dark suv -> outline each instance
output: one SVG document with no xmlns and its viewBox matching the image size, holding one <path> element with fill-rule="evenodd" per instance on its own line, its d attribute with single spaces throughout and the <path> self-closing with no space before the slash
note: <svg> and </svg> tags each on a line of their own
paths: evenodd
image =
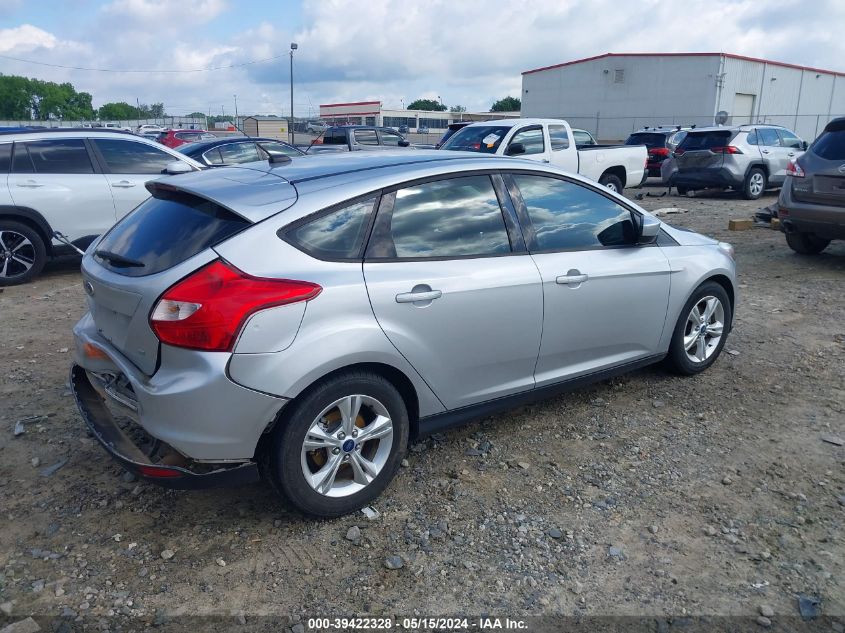
<svg viewBox="0 0 845 633">
<path fill-rule="evenodd" d="M 825 249 L 832 239 L 845 239 L 845 116 L 829 122 L 821 134 L 803 154 L 790 162 L 787 168 L 787 176 L 778 199 L 778 213 L 781 229 L 785 234 L 788 245 L 795 251 L 802 254 L 816 254 Z"/>
<path fill-rule="evenodd" d="M 662 164 L 682 142 L 691 128 L 685 128 L 681 126 L 675 126 L 669 127 L 660 126 L 656 127 L 646 127 L 631 134 L 625 142 L 626 145 L 645 145 L 648 153 L 647 162 L 648 177 L 660 177 Z"/>
</svg>

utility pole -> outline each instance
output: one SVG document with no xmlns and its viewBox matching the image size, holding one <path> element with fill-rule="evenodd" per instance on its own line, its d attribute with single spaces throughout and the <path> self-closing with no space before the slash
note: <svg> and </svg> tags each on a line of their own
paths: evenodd
<svg viewBox="0 0 845 633">
<path fill-rule="evenodd" d="M 136 105 L 137 109 L 136 110 L 138 121 L 138 125 L 140 125 L 140 105 L 139 100 L 136 96 Z"/>
<path fill-rule="evenodd" d="M 234 97 L 235 115 L 235 125 L 236 129 L 239 129 L 238 124 L 238 117 L 237 100 L 237 96 L 235 93 Z"/>
<path fill-rule="evenodd" d="M 293 42 L 290 45 L 290 116 L 288 130 L 289 141 L 292 146 L 294 143 L 294 134 L 293 130 L 294 116 L 294 103 L 293 80 L 293 52 L 298 49 L 298 44 Z"/>
</svg>

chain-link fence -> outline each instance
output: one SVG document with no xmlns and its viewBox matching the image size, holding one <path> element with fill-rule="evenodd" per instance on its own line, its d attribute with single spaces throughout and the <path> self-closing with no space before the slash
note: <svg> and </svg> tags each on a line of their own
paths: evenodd
<svg viewBox="0 0 845 633">
<path fill-rule="evenodd" d="M 551 117 L 565 119 L 574 128 L 587 130 L 601 142 L 622 142 L 632 133 L 647 126 L 651 128 L 661 126 L 665 128 L 677 126 L 688 127 L 702 127 L 716 125 L 713 114 L 701 115 L 688 115 L 674 114 L 655 116 L 607 116 L 597 112 L 590 115 L 585 114 L 577 115 L 561 113 Z M 755 123 L 781 125 L 793 131 L 804 140 L 810 142 L 816 138 L 830 120 L 843 114 L 764 114 L 759 116 L 749 117 L 728 117 L 724 125 L 734 125 Z"/>
</svg>

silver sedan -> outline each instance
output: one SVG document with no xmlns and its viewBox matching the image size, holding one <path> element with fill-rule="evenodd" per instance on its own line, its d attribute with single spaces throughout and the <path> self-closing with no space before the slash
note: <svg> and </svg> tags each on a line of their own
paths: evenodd
<svg viewBox="0 0 845 633">
<path fill-rule="evenodd" d="M 692 376 L 708 368 L 720 355 L 731 327 L 737 297 L 733 248 L 695 233 L 670 227 L 626 199 L 584 179 L 532 161 L 432 151 L 363 153 L 254 163 L 165 178 L 148 185 L 154 195 L 88 248 L 82 267 L 89 312 L 75 327 L 76 351 L 70 378 L 82 416 L 103 447 L 129 471 L 163 485 L 187 489 L 264 478 L 292 506 L 314 516 L 334 517 L 368 505 L 390 484 L 411 439 L 662 360 L 671 371 Z"/>
</svg>

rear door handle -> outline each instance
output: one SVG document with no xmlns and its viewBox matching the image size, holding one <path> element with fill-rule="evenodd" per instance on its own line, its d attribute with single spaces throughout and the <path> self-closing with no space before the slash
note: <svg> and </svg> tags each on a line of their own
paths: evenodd
<svg viewBox="0 0 845 633">
<path fill-rule="evenodd" d="M 136 186 L 135 183 L 126 180 L 122 180 L 122 181 L 115 182 L 111 184 L 112 187 L 117 188 L 130 188 Z"/>
<path fill-rule="evenodd" d="M 567 274 L 569 275 L 558 276 L 555 283 L 565 285 L 569 284 L 571 285 L 575 285 L 586 282 L 588 279 L 588 274 Z"/>
<path fill-rule="evenodd" d="M 33 180 L 28 180 L 26 181 L 17 183 L 17 187 L 36 188 L 41 187 L 44 185 Z"/>
<path fill-rule="evenodd" d="M 438 290 L 429 290 L 431 291 L 401 293 L 396 295 L 395 299 L 397 303 L 410 303 L 428 301 L 434 300 L 440 298 L 442 295 L 442 291 Z"/>
</svg>

